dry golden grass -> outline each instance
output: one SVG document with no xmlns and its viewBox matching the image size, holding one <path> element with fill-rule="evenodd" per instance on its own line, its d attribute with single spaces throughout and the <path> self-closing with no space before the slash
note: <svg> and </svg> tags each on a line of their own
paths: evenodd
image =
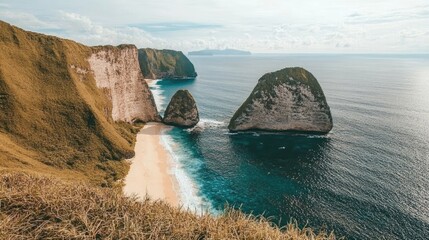
<svg viewBox="0 0 429 240">
<path fill-rule="evenodd" d="M 208 215 L 196 215 L 188 211 L 172 207 L 160 201 L 149 201 L 139 202 L 132 198 L 124 197 L 120 192 L 105 188 L 97 188 L 79 182 L 68 183 L 50 178 L 33 176 L 21 173 L 17 174 L 1 173 L 0 178 L 0 239 L 304 239 L 336 239 L 333 234 L 320 233 L 316 235 L 310 228 L 298 229 L 295 224 L 290 224 L 281 230 L 263 218 L 257 218 L 243 214 L 235 210 L 228 210 L 223 215 L 216 217 Z"/>
<path fill-rule="evenodd" d="M 85 178 L 94 184 L 111 186 L 125 175 L 129 166 L 122 160 L 133 155 L 133 146 L 135 139 L 135 130 L 131 125 L 124 123 L 115 123 L 111 118 L 111 104 L 104 90 L 97 88 L 87 60 L 93 49 L 73 41 L 26 31 L 0 21 L 0 163 L 0 169 L 7 169 L 47 173 L 64 178 Z"/>
<path fill-rule="evenodd" d="M 122 159 L 133 154 L 133 146 L 138 128 L 125 123 L 114 123 L 110 117 L 111 105 L 103 90 L 98 89 L 91 74 L 81 75 L 76 69 L 90 70 L 86 59 L 94 50 L 72 41 L 25 31 L 0 21 L 0 205 L 0 239 L 336 239 L 333 235 L 322 233 L 316 235 L 308 228 L 300 229 L 292 224 L 281 230 L 265 219 L 247 216 L 233 209 L 218 217 L 207 215 L 199 216 L 184 210 L 171 207 L 162 202 L 138 202 L 134 199 L 124 197 L 118 188 L 98 188 L 93 185 L 110 186 L 119 186 L 129 167 Z"/>
</svg>

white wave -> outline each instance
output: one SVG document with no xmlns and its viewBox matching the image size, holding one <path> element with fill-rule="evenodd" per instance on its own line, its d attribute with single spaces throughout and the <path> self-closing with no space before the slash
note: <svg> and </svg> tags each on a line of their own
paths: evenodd
<svg viewBox="0 0 429 240">
<path fill-rule="evenodd" d="M 157 83 L 162 80 L 153 80 L 148 83 L 148 84 L 154 98 L 156 106 L 159 112 L 164 111 L 165 109 L 165 96 L 163 95 L 164 91 L 165 90 L 162 90 L 160 85 L 157 84 Z"/>
<path fill-rule="evenodd" d="M 226 132 L 222 134 L 226 135 L 237 135 L 240 133 L 236 132 Z"/>
<path fill-rule="evenodd" d="M 328 138 L 328 136 L 324 135 L 308 135 L 307 138 Z"/>
<path fill-rule="evenodd" d="M 227 124 L 223 121 L 220 121 L 211 119 L 207 119 L 204 118 L 200 119 L 200 123 L 201 123 L 207 126 L 211 126 L 216 127 L 220 126 L 224 126 Z"/>
<path fill-rule="evenodd" d="M 219 128 L 225 126 L 226 126 L 226 122 L 210 119 L 201 118 L 197 125 L 192 128 L 188 129 L 186 129 L 186 131 L 193 132 L 198 131 L 196 132 L 202 131 L 207 128 Z"/>
<path fill-rule="evenodd" d="M 189 210 L 194 211 L 198 214 L 201 214 L 212 209 L 208 201 L 204 201 L 198 194 L 198 189 L 183 168 L 181 161 L 184 157 L 186 157 L 184 153 L 181 153 L 180 149 L 175 149 L 178 148 L 171 136 L 166 134 L 162 134 L 161 139 L 161 143 L 169 153 L 171 157 L 172 166 L 170 172 L 175 178 L 178 184 L 178 194 L 180 198 L 182 204 L 184 208 Z"/>
</svg>

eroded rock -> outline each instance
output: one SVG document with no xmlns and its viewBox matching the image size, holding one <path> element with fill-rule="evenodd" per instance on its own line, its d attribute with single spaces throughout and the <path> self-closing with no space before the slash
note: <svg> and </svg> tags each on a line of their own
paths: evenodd
<svg viewBox="0 0 429 240">
<path fill-rule="evenodd" d="M 116 47 L 105 46 L 103 47 L 93 47 L 93 53 L 88 60 L 94 75 L 96 81 L 97 87 L 106 89 L 112 104 L 112 117 L 114 121 L 139 122 L 162 121 L 157 110 L 153 96 L 147 84 L 144 80 L 140 68 L 138 58 L 138 51 L 136 47 L 132 45 L 123 45 Z"/>
<path fill-rule="evenodd" d="M 287 68 L 274 72 L 266 74 L 260 78 L 256 86 L 248 98 L 236 112 L 230 122 L 228 128 L 232 131 L 256 130 L 277 131 L 295 131 L 304 132 L 327 133 L 332 129 L 333 125 L 331 113 L 322 89 L 314 76 L 306 70 L 298 67 Z"/>
<path fill-rule="evenodd" d="M 196 125 L 199 121 L 199 115 L 195 100 L 189 92 L 188 90 L 178 90 L 174 95 L 170 101 L 165 112 L 163 122 L 167 124 L 176 126 L 185 127 L 192 127 Z"/>
</svg>

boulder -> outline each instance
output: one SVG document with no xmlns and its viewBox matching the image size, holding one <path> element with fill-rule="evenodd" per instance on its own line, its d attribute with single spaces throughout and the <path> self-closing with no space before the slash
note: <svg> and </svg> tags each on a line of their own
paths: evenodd
<svg viewBox="0 0 429 240">
<path fill-rule="evenodd" d="M 189 92 L 188 90 L 178 90 L 174 95 L 170 101 L 166 109 L 164 116 L 163 122 L 166 124 L 183 127 L 192 127 L 196 125 L 199 121 L 199 115 L 195 100 Z"/>
<path fill-rule="evenodd" d="M 274 72 L 263 75 L 260 79 L 250 95 L 237 111 L 231 119 L 228 127 L 230 131 L 260 130 L 269 131 L 290 131 L 320 133 L 327 133 L 332 129 L 333 125 L 331 113 L 322 89 L 317 80 L 311 73 L 302 68 L 296 67 L 292 68 L 287 68 Z"/>
</svg>

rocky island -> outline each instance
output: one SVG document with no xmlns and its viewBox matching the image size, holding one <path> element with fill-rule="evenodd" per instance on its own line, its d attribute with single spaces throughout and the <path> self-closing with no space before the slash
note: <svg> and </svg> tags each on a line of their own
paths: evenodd
<svg viewBox="0 0 429 240">
<path fill-rule="evenodd" d="M 169 50 L 160 50 L 148 48 L 138 49 L 138 58 L 143 76 L 148 79 L 192 79 L 197 77 L 194 66 L 191 62 L 181 51 Z"/>
<path fill-rule="evenodd" d="M 293 68 L 285 68 L 281 70 L 263 75 L 260 79 L 250 95 L 233 116 L 228 127 L 230 131 L 258 130 L 271 131 L 291 131 L 321 133 L 327 133 L 332 129 L 333 125 L 331 113 L 322 89 L 317 80 L 311 73 L 302 68 L 295 67 Z"/>
<path fill-rule="evenodd" d="M 171 100 L 166 109 L 164 116 L 163 122 L 166 124 L 183 127 L 192 127 L 196 125 L 199 121 L 199 115 L 195 100 L 189 92 L 188 90 L 178 90 L 174 95 Z"/>
</svg>

